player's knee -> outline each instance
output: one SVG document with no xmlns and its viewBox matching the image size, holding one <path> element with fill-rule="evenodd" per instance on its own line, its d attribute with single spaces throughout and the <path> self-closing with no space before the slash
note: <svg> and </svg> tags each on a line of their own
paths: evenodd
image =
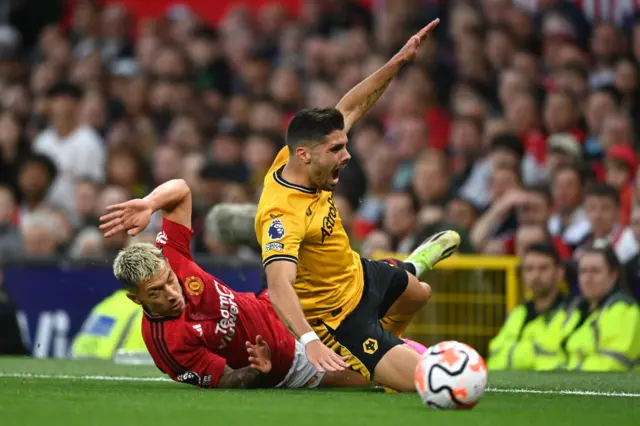
<svg viewBox="0 0 640 426">
<path fill-rule="evenodd" d="M 428 284 L 424 282 L 420 282 L 420 284 L 422 288 L 422 295 L 423 303 L 425 303 L 430 299 L 432 292 L 431 286 Z"/>
</svg>

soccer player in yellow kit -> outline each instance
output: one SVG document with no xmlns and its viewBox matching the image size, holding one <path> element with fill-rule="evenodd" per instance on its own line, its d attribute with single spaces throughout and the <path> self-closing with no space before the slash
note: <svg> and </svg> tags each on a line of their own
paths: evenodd
<svg viewBox="0 0 640 426">
<path fill-rule="evenodd" d="M 304 344 L 307 357 L 317 369 L 333 371 L 351 368 L 369 379 L 397 391 L 415 391 L 413 377 L 420 355 L 399 338 L 415 312 L 430 298 L 431 288 L 416 278 L 426 269 L 431 269 L 438 261 L 451 255 L 459 245 L 460 236 L 451 230 L 431 237 L 410 255 L 406 262 L 393 261 L 389 262 L 363 260 L 351 248 L 332 195 L 339 178 L 339 171 L 348 164 L 347 134 L 353 125 L 369 110 L 382 94 L 402 65 L 414 58 L 421 42 L 440 20 L 435 20 L 411 38 L 403 48 L 385 65 L 346 94 L 335 108 L 302 110 L 292 118 L 287 131 L 287 146 L 280 151 L 264 181 L 264 187 L 256 214 L 255 231 L 261 247 L 270 298 L 279 316 L 287 328 Z"/>
</svg>

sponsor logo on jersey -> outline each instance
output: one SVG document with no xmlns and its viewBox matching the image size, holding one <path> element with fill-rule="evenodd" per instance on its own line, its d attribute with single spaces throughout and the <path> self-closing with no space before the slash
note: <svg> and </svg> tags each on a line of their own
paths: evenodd
<svg viewBox="0 0 640 426">
<path fill-rule="evenodd" d="M 185 288 L 188 294 L 192 296 L 199 296 L 204 290 L 204 284 L 202 280 L 198 277 L 192 276 L 188 276 L 185 281 Z"/>
<path fill-rule="evenodd" d="M 192 371 L 188 371 L 178 376 L 177 377 L 177 381 L 183 383 L 192 385 L 196 386 L 201 384 L 201 380 L 200 376 L 196 373 Z"/>
<path fill-rule="evenodd" d="M 156 239 L 156 244 L 159 245 L 163 246 L 167 244 L 168 238 L 167 234 L 163 231 L 161 231 L 157 234 Z"/>
<path fill-rule="evenodd" d="M 285 230 L 281 220 L 279 219 L 273 219 L 268 229 L 268 235 L 271 240 L 278 240 L 282 239 L 285 235 Z"/>
<path fill-rule="evenodd" d="M 235 297 L 231 291 L 216 280 L 214 280 L 216 290 L 219 296 L 220 311 L 222 319 L 221 319 L 216 326 L 215 333 L 223 335 L 221 343 L 218 347 L 218 349 L 223 349 L 231 342 L 234 335 L 235 335 L 237 318 L 239 312 L 237 303 L 235 301 Z"/>
<path fill-rule="evenodd" d="M 323 219 L 321 230 L 322 234 L 322 243 L 324 243 L 326 238 L 332 235 L 336 222 L 338 211 L 332 196 L 327 199 L 329 206 L 329 210 L 327 214 Z"/>
<path fill-rule="evenodd" d="M 277 251 L 282 252 L 284 249 L 284 244 L 283 244 L 279 242 L 270 242 L 265 245 L 265 250 L 266 252 L 273 251 Z"/>
<path fill-rule="evenodd" d="M 201 336 L 203 336 L 203 332 L 202 325 L 200 324 L 196 324 L 198 325 L 193 325 L 192 328 Z"/>
</svg>

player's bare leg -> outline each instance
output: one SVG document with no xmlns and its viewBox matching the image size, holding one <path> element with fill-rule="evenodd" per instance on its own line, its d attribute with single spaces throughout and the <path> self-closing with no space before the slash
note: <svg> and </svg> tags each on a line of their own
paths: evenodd
<svg viewBox="0 0 640 426">
<path fill-rule="evenodd" d="M 350 387 L 371 387 L 375 385 L 357 372 L 352 370 L 348 370 L 340 372 L 326 372 L 319 386 L 325 388 Z"/>
<path fill-rule="evenodd" d="M 406 289 L 385 314 L 381 321 L 383 327 L 399 337 L 403 334 L 414 315 L 417 311 L 421 309 L 431 296 L 431 288 L 427 283 L 421 282 L 412 274 L 408 273 L 408 284 Z"/>
<path fill-rule="evenodd" d="M 411 254 L 404 263 L 408 264 L 416 270 L 407 272 L 409 278 L 407 288 L 391 307 L 382 320 L 382 324 L 386 329 L 399 336 L 405 331 L 414 314 L 427 302 L 431 295 L 431 288 L 427 283 L 419 281 L 416 277 L 420 277 L 425 270 L 431 270 L 438 262 L 451 256 L 460 245 L 460 235 L 454 231 L 444 231 L 431 236 L 415 250 Z"/>
<path fill-rule="evenodd" d="M 382 385 L 386 388 L 400 392 L 415 392 L 414 376 L 416 368 L 422 356 L 415 350 L 407 345 L 399 345 L 394 347 L 388 352 L 384 356 L 377 365 L 374 372 L 374 378 L 376 382 Z"/>
</svg>

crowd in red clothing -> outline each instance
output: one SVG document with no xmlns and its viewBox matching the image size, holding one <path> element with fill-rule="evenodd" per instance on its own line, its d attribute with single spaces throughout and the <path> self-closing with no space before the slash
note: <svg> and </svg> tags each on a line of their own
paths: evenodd
<svg viewBox="0 0 640 426">
<path fill-rule="evenodd" d="M 344 93 L 384 63 L 416 29 L 438 16 L 442 20 L 434 36 L 427 40 L 415 62 L 403 70 L 364 121 L 350 133 L 351 164 L 343 171 L 335 199 L 354 246 L 367 256 L 377 249 L 409 252 L 427 235 L 443 228 L 457 228 L 463 236 L 463 253 L 516 254 L 533 241 L 552 240 L 564 258 L 571 260 L 584 244 L 598 239 L 613 245 L 624 264 L 637 266 L 640 252 L 640 211 L 637 207 L 637 161 L 639 101 L 640 21 L 635 14 L 639 2 L 618 0 L 594 9 L 597 0 L 380 0 L 365 6 L 356 0 L 303 0 L 295 17 L 275 2 L 267 2 L 254 13 L 242 8 L 231 9 L 215 26 L 200 20 L 185 1 L 155 19 L 133 19 L 125 6 L 88 0 L 80 0 L 68 11 L 69 26 L 59 26 L 59 15 L 34 32 L 10 17 L 0 34 L 0 255 L 105 257 L 129 243 L 127 238 L 104 240 L 95 225 L 105 205 L 146 194 L 151 188 L 173 177 L 184 177 L 194 191 L 196 252 L 254 258 L 259 255 L 250 247 L 225 247 L 200 232 L 208 208 L 219 202 L 254 202 L 259 198 L 262 177 L 284 141 L 284 130 L 292 114 L 304 107 L 335 105 Z M 152 240 L 159 223 L 155 227 L 139 238 Z"/>
</svg>

